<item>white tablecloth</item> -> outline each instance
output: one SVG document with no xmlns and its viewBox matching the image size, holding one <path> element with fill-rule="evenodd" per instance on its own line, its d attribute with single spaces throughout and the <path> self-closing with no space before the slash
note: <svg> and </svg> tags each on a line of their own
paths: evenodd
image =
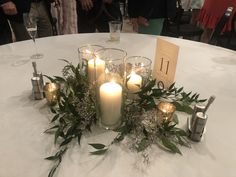
<svg viewBox="0 0 236 177">
<path fill-rule="evenodd" d="M 236 78 L 236 52 L 200 43 L 171 38 L 165 39 L 180 46 L 180 50 L 176 74 L 176 83 L 180 86 L 184 86 L 186 91 L 195 91 L 201 94 L 201 98 L 207 98 L 212 94 L 216 95 L 216 99 L 208 113 L 209 118 L 207 124 L 206 133 L 202 142 L 198 143 L 192 143 L 192 149 L 181 147 L 183 155 L 173 154 L 163 151 L 154 146 L 149 152 L 149 164 L 143 163 L 142 155 L 129 150 L 126 143 L 114 147 L 104 156 L 93 156 L 88 153 L 92 150 L 87 143 L 109 143 L 115 133 L 95 129 L 95 133 L 85 135 L 80 146 L 74 143 L 66 154 L 56 176 L 61 177 L 144 177 L 221 177 L 235 177 L 236 157 L 235 153 L 236 141 Z M 28 60 L 30 55 L 34 53 L 33 41 L 26 41 L 0 47 L 0 162 L 0 177 L 46 177 L 53 164 L 43 158 L 55 153 L 56 149 L 53 145 L 53 136 L 43 133 L 49 126 L 49 121 L 52 116 L 46 105 L 45 100 L 37 101 L 31 99 L 31 79 L 33 70 L 31 61 L 21 64 L 22 60 Z M 44 59 L 37 60 L 38 68 L 46 75 L 61 75 L 61 69 L 65 64 L 57 59 L 66 59 L 75 63 L 78 62 L 77 47 L 87 44 L 99 44 L 105 46 L 120 48 L 127 51 L 129 56 L 134 55 L 141 55 L 153 59 L 155 55 L 156 37 L 147 35 L 129 34 L 121 34 L 121 43 L 113 43 L 108 41 L 108 34 L 77 34 L 45 38 L 37 40 L 38 50 L 44 54 Z M 180 113 L 181 125 L 186 123 L 186 115 Z"/>
</svg>

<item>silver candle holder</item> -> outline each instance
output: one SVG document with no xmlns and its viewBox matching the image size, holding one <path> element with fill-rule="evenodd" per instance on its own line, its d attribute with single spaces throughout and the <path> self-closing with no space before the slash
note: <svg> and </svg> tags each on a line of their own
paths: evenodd
<svg viewBox="0 0 236 177">
<path fill-rule="evenodd" d="M 38 72 L 37 67 L 37 66 L 36 62 L 32 62 L 33 70 L 34 70 L 33 75 L 32 79 L 31 77 L 32 89 L 32 94 L 34 99 L 39 100 L 44 98 L 43 87 L 44 86 L 43 75 L 41 72 Z"/>
<path fill-rule="evenodd" d="M 188 129 L 190 134 L 189 135 L 190 139 L 194 141 L 201 141 L 202 138 L 205 131 L 206 124 L 208 117 L 208 115 L 206 113 L 209 107 L 213 102 L 215 100 L 215 96 L 211 96 L 208 101 L 208 102 L 206 106 L 204 105 L 197 104 L 194 106 L 194 110 L 191 119 L 188 119 L 187 122 Z"/>
</svg>

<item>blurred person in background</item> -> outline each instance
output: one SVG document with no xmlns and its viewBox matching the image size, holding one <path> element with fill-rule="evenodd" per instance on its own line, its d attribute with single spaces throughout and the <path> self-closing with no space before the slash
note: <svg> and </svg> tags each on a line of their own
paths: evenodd
<svg viewBox="0 0 236 177">
<path fill-rule="evenodd" d="M 0 41 L 1 39 L 0 43 L 6 43 L 12 42 L 12 37 L 10 28 L 9 24 L 9 22 L 14 33 L 16 41 L 20 41 L 28 39 L 30 39 L 30 38 L 24 26 L 23 19 L 23 13 L 29 12 L 30 8 L 30 0 L 23 0 L 25 1 L 19 0 L 0 0 Z"/>
<path fill-rule="evenodd" d="M 52 24 L 51 10 L 50 7 L 52 2 L 54 2 L 54 0 L 31 0 L 31 5 L 30 14 L 36 17 L 37 19 L 37 37 L 46 37 L 51 36 L 53 35 Z"/>
<path fill-rule="evenodd" d="M 10 43 L 12 42 L 12 38 L 10 26 L 9 26 L 7 18 L 5 18 L 5 16 L 2 10 L 2 8 L 0 8 L 0 45 L 1 45 L 5 44 Z"/>
<path fill-rule="evenodd" d="M 89 33 L 96 32 L 96 30 L 100 32 L 109 32 L 109 26 L 108 22 L 114 20 L 122 20 L 122 17 L 119 4 L 119 0 L 77 0 L 77 4 L 78 30 L 79 33 Z"/>
<path fill-rule="evenodd" d="M 200 11 L 198 18 L 198 20 L 200 24 L 204 29 L 204 31 L 201 37 L 201 41 L 205 43 L 208 43 L 212 34 L 212 33 L 220 19 L 223 15 L 228 7 L 233 7 L 233 15 L 236 10 L 236 0 L 205 0 L 202 8 Z M 226 30 L 231 30 L 231 25 L 232 15 L 227 26 Z"/>
<path fill-rule="evenodd" d="M 204 1 L 205 0 L 190 0 L 190 7 L 192 11 L 192 15 L 191 22 L 192 24 L 197 25 L 197 19 L 201 8 L 202 8 Z"/>
<path fill-rule="evenodd" d="M 57 0 L 57 2 L 53 5 L 51 9 L 53 17 L 57 19 L 57 26 L 58 34 L 73 34 L 78 33 L 77 24 L 77 16 L 76 5 L 76 1 L 74 0 Z"/>
<path fill-rule="evenodd" d="M 166 18 L 170 18 L 175 17 L 176 11 L 176 0 L 128 0 L 128 13 L 132 23 L 134 26 L 135 30 L 137 30 L 139 34 L 140 33 L 147 34 L 160 35 L 162 31 L 164 20 Z"/>
</svg>

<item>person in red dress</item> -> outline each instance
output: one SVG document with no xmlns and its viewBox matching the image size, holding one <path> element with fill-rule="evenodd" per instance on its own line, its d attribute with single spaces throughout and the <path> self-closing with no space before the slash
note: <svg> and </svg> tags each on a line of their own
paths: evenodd
<svg viewBox="0 0 236 177">
<path fill-rule="evenodd" d="M 228 7 L 233 7 L 233 15 L 236 10 L 236 0 L 205 0 L 205 1 L 201 10 L 200 11 L 198 18 L 199 23 L 203 26 L 204 30 L 201 39 L 202 42 L 208 43 L 213 30 L 216 26 L 217 23 Z M 231 24 L 230 22 L 227 26 L 226 30 L 230 30 L 231 28 Z M 233 20 L 232 19 L 232 15 L 230 19 L 229 21 Z"/>
</svg>

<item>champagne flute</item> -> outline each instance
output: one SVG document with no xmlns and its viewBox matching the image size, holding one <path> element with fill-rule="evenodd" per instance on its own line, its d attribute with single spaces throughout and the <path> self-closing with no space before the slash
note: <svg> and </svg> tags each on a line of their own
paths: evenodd
<svg viewBox="0 0 236 177">
<path fill-rule="evenodd" d="M 39 53 L 38 52 L 36 43 L 37 27 L 37 18 L 34 16 L 27 13 L 24 13 L 23 16 L 24 24 L 29 35 L 32 39 L 34 43 L 35 49 L 35 54 L 31 56 L 31 59 L 39 59 L 43 57 L 43 54 Z"/>
</svg>

